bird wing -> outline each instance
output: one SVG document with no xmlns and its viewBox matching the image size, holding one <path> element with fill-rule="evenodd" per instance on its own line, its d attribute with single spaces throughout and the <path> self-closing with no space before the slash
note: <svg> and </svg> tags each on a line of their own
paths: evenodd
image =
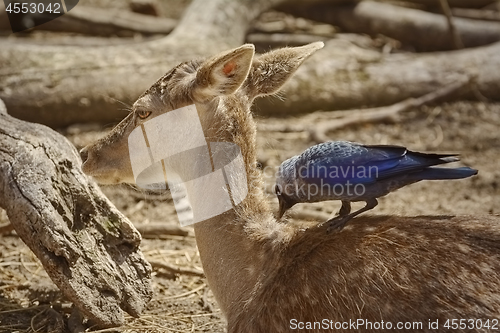
<svg viewBox="0 0 500 333">
<path fill-rule="evenodd" d="M 314 146 L 305 151 L 297 161 L 297 171 L 300 178 L 309 183 L 324 184 L 346 184 L 349 180 L 350 184 L 369 184 L 384 179 L 422 170 L 428 166 L 450 162 L 456 160 L 449 155 L 429 154 L 411 152 L 401 146 L 377 145 L 371 146 L 342 141 L 335 141 Z"/>
</svg>

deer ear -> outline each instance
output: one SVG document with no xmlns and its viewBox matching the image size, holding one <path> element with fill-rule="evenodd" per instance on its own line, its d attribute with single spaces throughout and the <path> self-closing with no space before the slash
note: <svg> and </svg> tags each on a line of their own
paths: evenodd
<svg viewBox="0 0 500 333">
<path fill-rule="evenodd" d="M 218 55 L 204 62 L 197 71 L 193 94 L 194 98 L 200 100 L 207 100 L 222 95 L 229 95 L 235 92 L 243 83 L 246 79 L 251 66 L 254 54 L 254 46 L 250 44 L 245 45 Z"/>
<path fill-rule="evenodd" d="M 248 76 L 248 85 L 247 83 L 248 94 L 253 98 L 260 96 L 275 94 L 295 72 L 302 63 L 312 54 L 324 46 L 324 42 L 316 42 L 304 46 L 298 47 L 277 49 L 256 57 L 253 63 Z"/>
</svg>

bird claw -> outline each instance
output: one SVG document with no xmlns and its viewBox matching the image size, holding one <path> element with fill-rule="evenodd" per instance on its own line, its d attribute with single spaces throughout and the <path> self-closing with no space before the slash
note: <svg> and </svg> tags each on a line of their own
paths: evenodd
<svg viewBox="0 0 500 333">
<path fill-rule="evenodd" d="M 348 216 L 339 216 L 325 222 L 326 225 L 328 225 L 327 232 L 328 233 L 332 232 L 334 230 L 341 231 L 349 220 L 350 220 L 350 217 Z"/>
</svg>

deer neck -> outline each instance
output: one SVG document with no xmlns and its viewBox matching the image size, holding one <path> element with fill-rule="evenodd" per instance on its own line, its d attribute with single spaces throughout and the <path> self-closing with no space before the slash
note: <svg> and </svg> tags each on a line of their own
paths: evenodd
<svg viewBox="0 0 500 333">
<path fill-rule="evenodd" d="M 217 108 L 216 116 L 210 122 L 224 122 L 224 131 L 210 134 L 210 128 L 222 128 L 218 126 L 203 126 L 208 140 L 232 142 L 240 147 L 245 164 L 248 188 L 247 197 L 235 208 L 215 217 L 195 224 L 194 228 L 198 248 L 208 282 L 224 314 L 228 315 L 232 308 L 240 308 L 247 299 L 256 283 L 263 266 L 273 255 L 269 248 L 283 240 L 285 235 L 282 225 L 276 222 L 265 198 L 262 191 L 263 185 L 261 173 L 256 166 L 255 124 L 251 116 L 249 109 L 244 107 L 235 100 L 229 98 L 220 102 Z"/>
</svg>

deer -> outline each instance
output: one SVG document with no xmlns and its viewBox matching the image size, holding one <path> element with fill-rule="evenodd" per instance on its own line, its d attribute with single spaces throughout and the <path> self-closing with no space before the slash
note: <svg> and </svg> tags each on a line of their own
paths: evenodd
<svg viewBox="0 0 500 333">
<path fill-rule="evenodd" d="M 256 98 L 276 94 L 304 61 L 324 46 L 320 41 L 305 46 L 283 48 L 256 55 L 253 45 L 247 44 L 205 59 L 184 62 L 170 70 L 136 100 L 130 113 L 104 137 L 82 149 L 82 170 L 101 184 L 135 183 L 126 138 L 132 130 L 148 120 L 184 106 L 195 104 L 206 139 L 211 142 L 229 142 L 240 146 L 249 190 L 244 200 L 230 210 L 193 225 L 195 237 L 206 278 L 225 319 L 228 333 L 362 331 L 380 331 L 381 328 L 401 330 L 412 324 L 412 329 L 424 332 L 449 331 L 459 332 L 484 331 L 472 319 L 500 326 L 500 217 L 491 215 L 477 216 L 410 216 L 362 215 L 355 218 L 341 231 L 328 233 L 321 227 L 302 228 L 276 219 L 271 204 L 264 194 L 262 175 L 256 161 L 256 124 L 250 107 Z"/>
</svg>

